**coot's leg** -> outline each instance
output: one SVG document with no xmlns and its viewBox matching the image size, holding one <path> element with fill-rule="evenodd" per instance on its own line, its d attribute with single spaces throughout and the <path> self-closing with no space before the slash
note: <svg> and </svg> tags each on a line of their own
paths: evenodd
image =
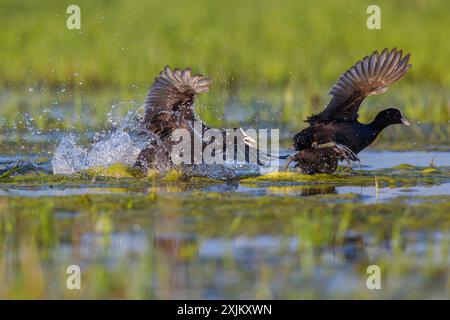
<svg viewBox="0 0 450 320">
<path fill-rule="evenodd" d="M 350 164 L 351 161 L 357 161 L 359 162 L 360 160 L 354 152 L 344 145 L 336 144 L 336 146 L 332 148 L 335 152 L 341 156 L 345 160 Z"/>
<path fill-rule="evenodd" d="M 331 142 L 322 144 L 318 144 L 314 141 L 311 146 L 315 149 L 319 149 L 330 148 L 345 160 L 350 163 L 350 161 L 361 161 L 358 157 L 351 149 L 344 145 L 336 143 L 337 142 Z"/>
<path fill-rule="evenodd" d="M 295 155 L 293 156 L 291 156 L 287 158 L 287 161 L 284 167 L 284 171 L 288 171 L 288 166 L 289 168 L 290 163 L 294 161 Z"/>
</svg>

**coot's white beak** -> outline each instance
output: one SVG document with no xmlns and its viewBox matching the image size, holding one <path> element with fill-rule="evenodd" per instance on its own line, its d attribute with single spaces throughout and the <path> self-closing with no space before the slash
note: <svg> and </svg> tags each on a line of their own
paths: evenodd
<svg viewBox="0 0 450 320">
<path fill-rule="evenodd" d="M 402 123 L 403 124 L 407 126 L 410 126 L 411 125 L 410 122 L 405 118 L 403 117 L 400 119 Z"/>
</svg>

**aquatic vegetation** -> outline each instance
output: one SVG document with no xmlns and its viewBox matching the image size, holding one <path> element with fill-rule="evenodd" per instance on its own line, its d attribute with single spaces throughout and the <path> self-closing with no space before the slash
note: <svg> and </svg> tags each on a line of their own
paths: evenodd
<svg viewBox="0 0 450 320">
<path fill-rule="evenodd" d="M 450 181 L 450 167 L 427 168 L 408 165 L 402 165 L 392 168 L 372 170 L 354 169 L 348 168 L 338 174 L 327 174 L 307 175 L 292 171 L 282 171 L 272 172 L 253 177 L 243 177 L 239 180 L 241 184 L 252 185 L 263 184 L 276 185 L 280 183 L 306 184 L 315 185 L 322 184 L 345 185 L 374 185 L 376 179 L 378 186 L 392 186 L 426 184 L 438 184 Z M 145 183 L 150 180 L 165 182 L 179 182 L 188 181 L 200 183 L 217 183 L 221 181 L 212 179 L 207 177 L 191 176 L 181 170 L 173 169 L 164 174 L 153 170 L 144 176 L 140 171 L 119 162 L 106 167 L 95 166 L 72 175 L 56 175 L 37 173 L 31 173 L 24 175 L 12 175 L 16 169 L 12 169 L 11 173 L 4 177 L 4 183 L 22 184 L 57 183 L 66 184 L 86 181 L 90 181 L 94 178 L 115 184 L 117 179 L 135 182 L 136 184 Z"/>
<path fill-rule="evenodd" d="M 404 163 L 393 167 L 392 169 L 397 170 L 412 170 L 417 169 L 414 166 L 406 163 Z"/>
<path fill-rule="evenodd" d="M 183 178 L 183 174 L 182 171 L 173 169 L 166 173 L 163 178 L 164 181 L 178 181 L 182 179 Z"/>
<path fill-rule="evenodd" d="M 12 175 L 20 174 L 24 174 L 28 172 L 34 172 L 36 173 L 39 168 L 37 164 L 34 162 L 28 162 L 20 160 L 16 162 L 5 168 L 0 170 L 0 180 L 9 178 Z"/>
<path fill-rule="evenodd" d="M 435 168 L 431 167 L 433 168 L 426 168 L 422 170 L 422 172 L 423 174 L 438 173 L 440 172 L 439 169 Z"/>
<path fill-rule="evenodd" d="M 124 178 L 135 178 L 138 172 L 132 170 L 132 168 L 128 167 L 121 163 L 115 163 L 107 167 L 94 166 L 80 172 L 80 174 L 85 174 L 89 176 L 96 177 L 101 176 L 101 177 Z"/>
<path fill-rule="evenodd" d="M 450 199 L 448 193 L 423 196 L 420 191 L 423 185 L 437 186 L 450 183 L 449 167 L 438 167 L 432 172 L 425 167 L 404 165 L 393 168 L 372 170 L 355 170 L 348 168 L 338 174 L 309 176 L 291 172 L 280 172 L 229 182 L 186 176 L 177 171 L 171 171 L 165 176 L 153 171 L 147 176 L 136 176 L 128 166 L 118 163 L 106 167 L 96 167 L 71 175 L 57 175 L 41 173 L 12 174 L 0 180 L 0 241 L 4 244 L 0 250 L 0 298 L 189 298 L 211 297 L 234 298 L 312 298 L 347 297 L 370 298 L 446 296 L 449 265 Z M 378 264 L 386 274 L 383 293 L 369 293 L 365 287 L 365 267 L 370 264 Z M 66 267 L 72 264 L 80 265 L 83 273 L 82 289 L 76 292 L 65 289 Z M 352 280 L 337 288 L 335 282 L 339 278 Z M 386 187 L 397 192 L 385 200 Z M 367 188 L 371 197 L 357 188 Z M 375 193 L 375 178 L 380 186 Z M 238 279 L 237 283 L 222 279 Z M 25 269 L 24 264 L 34 266 Z"/>
<path fill-rule="evenodd" d="M 10 167 L 0 171 L 0 179 L 3 179 L 8 178 L 8 177 L 21 169 L 20 164 L 18 161 L 17 163 L 16 163 Z"/>
<path fill-rule="evenodd" d="M 366 170 L 357 170 L 347 169 L 347 172 L 342 172 L 338 174 L 327 174 L 307 175 L 291 171 L 285 172 L 276 172 L 256 177 L 243 179 L 240 183 L 271 183 L 288 183 L 307 184 L 311 183 L 316 184 L 339 184 L 362 185 L 374 185 L 376 180 L 378 185 L 382 186 L 386 185 L 391 186 L 425 184 L 433 184 L 447 182 L 450 180 L 450 167 L 434 168 L 428 168 L 416 167 L 409 165 L 401 165 L 390 169 Z"/>
<path fill-rule="evenodd" d="M 4 244 L 0 256 L 0 296 L 4 298 L 70 298 L 150 298 L 201 297 L 212 286 L 217 297 L 268 298 L 357 297 L 407 297 L 446 296 L 449 265 L 448 247 L 450 224 L 448 217 L 450 198 L 442 195 L 441 202 L 424 200 L 412 206 L 402 201 L 370 205 L 347 202 L 330 202 L 330 196 L 305 197 L 253 197 L 238 193 L 195 192 L 176 196 L 159 194 L 157 198 L 141 195 L 95 195 L 29 198 L 25 197 L 0 197 L 0 204 L 4 209 L 0 215 L 0 238 Z M 365 288 L 365 265 L 378 263 L 389 276 L 383 283 L 383 293 L 370 293 Z M 68 264 L 81 264 L 83 272 L 82 291 L 71 292 L 65 288 L 65 270 Z M 345 290 L 339 290 L 330 282 L 335 273 L 361 281 L 361 285 L 346 283 Z M 417 237 L 434 238 L 428 244 L 424 252 L 416 248 Z M 16 252 L 15 246 L 19 246 L 20 256 L 15 262 L 6 264 L 5 257 Z M 222 273 L 239 278 L 239 283 L 222 282 L 218 276 Z M 23 269 L 15 266 L 25 263 L 46 268 Z M 341 273 L 336 270 L 336 265 L 344 267 L 349 264 L 355 267 Z M 263 294 L 254 282 L 266 287 Z M 182 282 L 167 287 L 175 278 Z M 73 249 L 69 252 L 63 249 L 68 245 Z M 327 257 L 334 251 L 332 262 Z M 27 217 L 19 223 L 18 216 Z M 440 276 L 430 278 L 430 273 Z M 97 255 L 88 254 L 92 249 Z"/>
<path fill-rule="evenodd" d="M 274 172 L 252 178 L 247 178 L 242 181 L 245 182 L 251 182 L 262 181 L 277 182 L 281 181 L 288 182 L 303 182 L 331 180 L 339 180 L 339 175 L 325 174 L 311 175 L 303 174 L 295 172 L 287 171 L 280 171 L 278 172 Z"/>
</svg>

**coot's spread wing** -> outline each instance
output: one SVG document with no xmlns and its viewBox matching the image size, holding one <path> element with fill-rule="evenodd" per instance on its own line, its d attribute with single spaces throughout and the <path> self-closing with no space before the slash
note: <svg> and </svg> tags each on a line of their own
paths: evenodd
<svg viewBox="0 0 450 320">
<path fill-rule="evenodd" d="M 198 95 L 208 91 L 212 80 L 208 77 L 201 75 L 192 75 L 190 67 L 184 70 L 176 69 L 173 70 L 167 65 L 162 72 L 157 76 L 144 102 L 145 112 L 144 121 L 147 129 L 158 135 L 161 139 L 169 137 L 173 130 L 179 128 L 183 128 L 194 133 L 193 121 L 202 121 L 196 117 L 193 108 L 193 102 Z M 242 129 L 238 129 L 236 137 L 237 141 L 236 146 L 241 142 L 246 146 L 246 154 L 256 154 L 260 162 L 270 159 L 270 156 L 258 149 L 256 141 L 248 135 Z M 205 134 L 203 133 L 211 127 L 202 122 L 201 131 L 195 134 Z M 225 133 L 222 138 L 225 139 Z"/>
<path fill-rule="evenodd" d="M 364 98 L 370 95 L 382 94 L 387 91 L 388 86 L 400 79 L 407 71 L 411 66 L 409 63 L 410 53 L 403 57 L 402 50 L 398 51 L 395 47 L 389 53 L 388 49 L 384 49 L 380 55 L 377 50 L 371 55 L 365 57 L 344 73 L 330 91 L 332 98 L 324 110 L 318 114 L 310 117 L 306 120 L 311 123 L 324 122 L 335 120 L 351 121 L 358 118 L 358 110 L 360 105 Z"/>
<path fill-rule="evenodd" d="M 145 121 L 146 123 L 165 113 L 172 113 L 178 111 L 183 106 L 188 108 L 182 112 L 193 114 L 192 106 L 195 99 L 201 93 L 208 91 L 211 79 L 202 75 L 192 75 L 190 67 L 183 70 L 175 69 L 173 70 L 167 65 L 162 72 L 156 77 L 152 86 L 145 99 L 144 105 L 145 109 Z"/>
</svg>

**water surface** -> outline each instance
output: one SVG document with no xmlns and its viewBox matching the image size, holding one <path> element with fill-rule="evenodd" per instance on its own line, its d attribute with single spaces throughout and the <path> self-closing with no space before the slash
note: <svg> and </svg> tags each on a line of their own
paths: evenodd
<svg viewBox="0 0 450 320">
<path fill-rule="evenodd" d="M 240 181 L 123 179 L 99 177 L 83 177 L 63 178 L 51 175 L 52 163 L 37 154 L 0 155 L 0 170 L 20 159 L 37 163 L 34 171 L 8 179 L 0 180 L 0 240 L 3 245 L 0 251 L 0 298 L 185 298 L 212 299 L 265 298 L 270 299 L 349 298 L 450 298 L 450 210 L 450 152 L 398 152 L 369 150 L 361 153 L 361 164 L 354 166 L 352 171 L 342 169 L 333 176 L 295 181 L 245 180 Z M 74 263 L 82 269 L 82 290 L 74 292 L 66 289 L 66 268 Z M 367 290 L 367 267 L 374 264 L 381 267 L 383 290 Z"/>
</svg>

